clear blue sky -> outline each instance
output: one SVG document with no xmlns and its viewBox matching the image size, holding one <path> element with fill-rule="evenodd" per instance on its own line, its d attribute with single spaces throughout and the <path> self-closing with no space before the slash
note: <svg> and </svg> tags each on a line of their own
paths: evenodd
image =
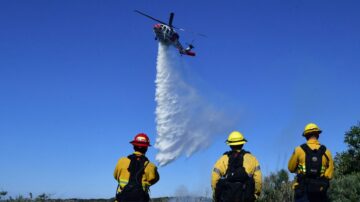
<svg viewBox="0 0 360 202">
<path fill-rule="evenodd" d="M 335 154 L 347 148 L 343 142 L 343 133 L 360 120 L 360 78 L 360 1 L 352 1 L 208 1 L 117 1 L 67 0 L 40 1 L 1 0 L 0 8 L 0 190 L 8 190 L 10 195 L 47 192 L 55 197 L 108 198 L 114 195 L 116 183 L 111 174 L 119 157 L 127 155 L 133 150 L 128 143 L 137 132 L 148 133 L 153 143 L 156 137 L 155 112 L 155 86 L 157 45 L 152 30 L 154 22 L 134 13 L 136 8 L 166 21 L 170 12 L 175 12 L 174 25 L 207 34 L 208 38 L 195 38 L 197 58 L 181 57 L 190 68 L 191 74 L 199 80 L 198 90 L 215 102 L 230 106 L 241 111 L 241 121 L 236 129 L 242 131 L 248 141 L 247 147 L 259 160 L 264 174 L 286 167 L 288 158 L 294 147 L 304 142 L 301 133 L 306 123 L 315 122 L 324 130 L 320 140 Z M 210 174 L 213 164 L 228 147 L 223 143 L 228 134 L 220 134 L 217 139 L 209 140 L 214 142 L 207 150 L 201 151 L 188 158 L 183 157 L 165 167 L 159 168 L 161 181 L 151 188 L 153 197 L 174 195 L 177 190 L 184 186 L 192 193 L 204 194 L 210 185 Z M 157 150 L 150 148 L 148 156 L 153 162 Z M 194 36 L 181 33 L 181 39 L 191 41 Z"/>
</svg>

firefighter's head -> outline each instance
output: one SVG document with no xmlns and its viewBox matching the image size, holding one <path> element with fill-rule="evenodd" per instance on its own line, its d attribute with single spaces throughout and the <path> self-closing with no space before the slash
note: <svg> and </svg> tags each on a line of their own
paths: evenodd
<svg viewBox="0 0 360 202">
<path fill-rule="evenodd" d="M 230 133 L 226 141 L 226 144 L 230 146 L 232 150 L 241 150 L 243 146 L 247 141 L 239 131 L 234 131 Z"/>
<path fill-rule="evenodd" d="M 313 123 L 310 123 L 306 125 L 304 129 L 303 134 L 302 134 L 307 140 L 311 138 L 315 138 L 318 139 L 320 134 L 322 131 L 317 125 Z"/>
<path fill-rule="evenodd" d="M 129 142 L 133 145 L 135 151 L 137 151 L 145 154 L 146 153 L 149 146 L 151 146 L 150 143 L 149 137 L 144 133 L 140 133 L 135 136 L 133 141 Z"/>
</svg>

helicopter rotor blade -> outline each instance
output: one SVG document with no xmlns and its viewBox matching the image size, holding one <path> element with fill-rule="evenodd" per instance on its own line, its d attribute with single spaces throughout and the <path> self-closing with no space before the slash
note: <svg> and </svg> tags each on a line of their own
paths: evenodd
<svg viewBox="0 0 360 202">
<path fill-rule="evenodd" d="M 179 30 L 184 32 L 188 32 L 192 34 L 207 38 L 208 37 L 204 34 L 191 31 L 183 29 L 184 28 L 176 28 Z"/>
<path fill-rule="evenodd" d="M 168 24 L 164 22 L 157 19 L 142 12 L 137 10 L 134 10 L 134 12 L 136 12 L 144 16 L 149 18 L 162 24 L 163 24 L 167 25 Z"/>
<path fill-rule="evenodd" d="M 174 13 L 172 12 L 170 13 L 169 24 L 167 24 L 171 27 L 173 27 L 172 24 L 174 16 Z"/>
</svg>

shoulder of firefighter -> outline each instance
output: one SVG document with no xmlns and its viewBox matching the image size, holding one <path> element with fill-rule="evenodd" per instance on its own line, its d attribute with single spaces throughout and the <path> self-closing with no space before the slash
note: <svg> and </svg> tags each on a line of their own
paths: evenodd
<svg viewBox="0 0 360 202">
<path fill-rule="evenodd" d="M 304 150 L 299 146 L 297 147 L 296 147 L 289 161 L 288 166 L 288 170 L 293 173 L 300 174 L 305 174 L 306 169 L 305 164 L 305 157 L 306 155 Z M 322 157 L 321 177 L 324 177 L 330 180 L 333 178 L 334 166 L 333 158 L 329 149 L 328 150 L 327 148 L 325 153 Z M 308 140 L 306 144 L 313 150 L 315 149 L 319 149 L 321 145 L 318 141 L 319 140 L 310 140 L 312 139 Z"/>
<path fill-rule="evenodd" d="M 114 176 L 115 180 L 117 180 L 119 184 L 117 192 L 121 192 L 122 189 L 128 184 L 130 176 L 130 171 L 129 173 L 128 168 L 130 164 L 130 159 L 126 157 L 124 157 L 119 159 L 115 168 L 114 172 Z M 159 178 L 159 174 L 158 173 L 157 168 L 154 164 L 149 161 L 147 161 L 146 163 L 145 161 L 145 166 L 144 173 L 142 177 L 142 185 L 145 191 L 148 191 L 150 186 L 153 185 L 158 182 Z M 134 153 L 134 154 L 139 155 L 141 155 L 141 153 L 135 152 Z"/>
<path fill-rule="evenodd" d="M 260 196 L 262 183 L 262 174 L 261 172 L 259 163 L 255 156 L 249 153 L 244 154 L 244 159 L 243 166 L 250 177 L 254 177 L 253 178 L 255 182 L 255 197 L 257 198 Z M 211 185 L 214 192 L 217 183 L 219 179 L 225 175 L 228 168 L 228 164 L 229 158 L 226 154 L 222 156 L 221 156 L 219 160 L 216 162 L 212 171 L 211 181 Z"/>
</svg>

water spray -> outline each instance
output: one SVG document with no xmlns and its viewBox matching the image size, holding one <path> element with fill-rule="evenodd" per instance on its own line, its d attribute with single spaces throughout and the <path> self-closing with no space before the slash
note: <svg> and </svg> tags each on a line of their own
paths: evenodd
<svg viewBox="0 0 360 202">
<path fill-rule="evenodd" d="M 233 129 L 235 121 L 231 120 L 221 111 L 212 106 L 199 94 L 195 88 L 186 82 L 182 71 L 183 67 L 181 62 L 181 58 L 174 48 L 161 43 L 159 43 L 157 62 L 156 91 L 156 95 L 155 99 L 157 104 L 156 109 L 156 122 L 157 136 L 155 146 L 159 151 L 156 158 L 160 166 L 164 166 L 177 158 L 183 154 L 188 157 L 198 150 L 203 149 L 209 146 L 214 136 L 220 134 L 222 135 Z"/>
</svg>

